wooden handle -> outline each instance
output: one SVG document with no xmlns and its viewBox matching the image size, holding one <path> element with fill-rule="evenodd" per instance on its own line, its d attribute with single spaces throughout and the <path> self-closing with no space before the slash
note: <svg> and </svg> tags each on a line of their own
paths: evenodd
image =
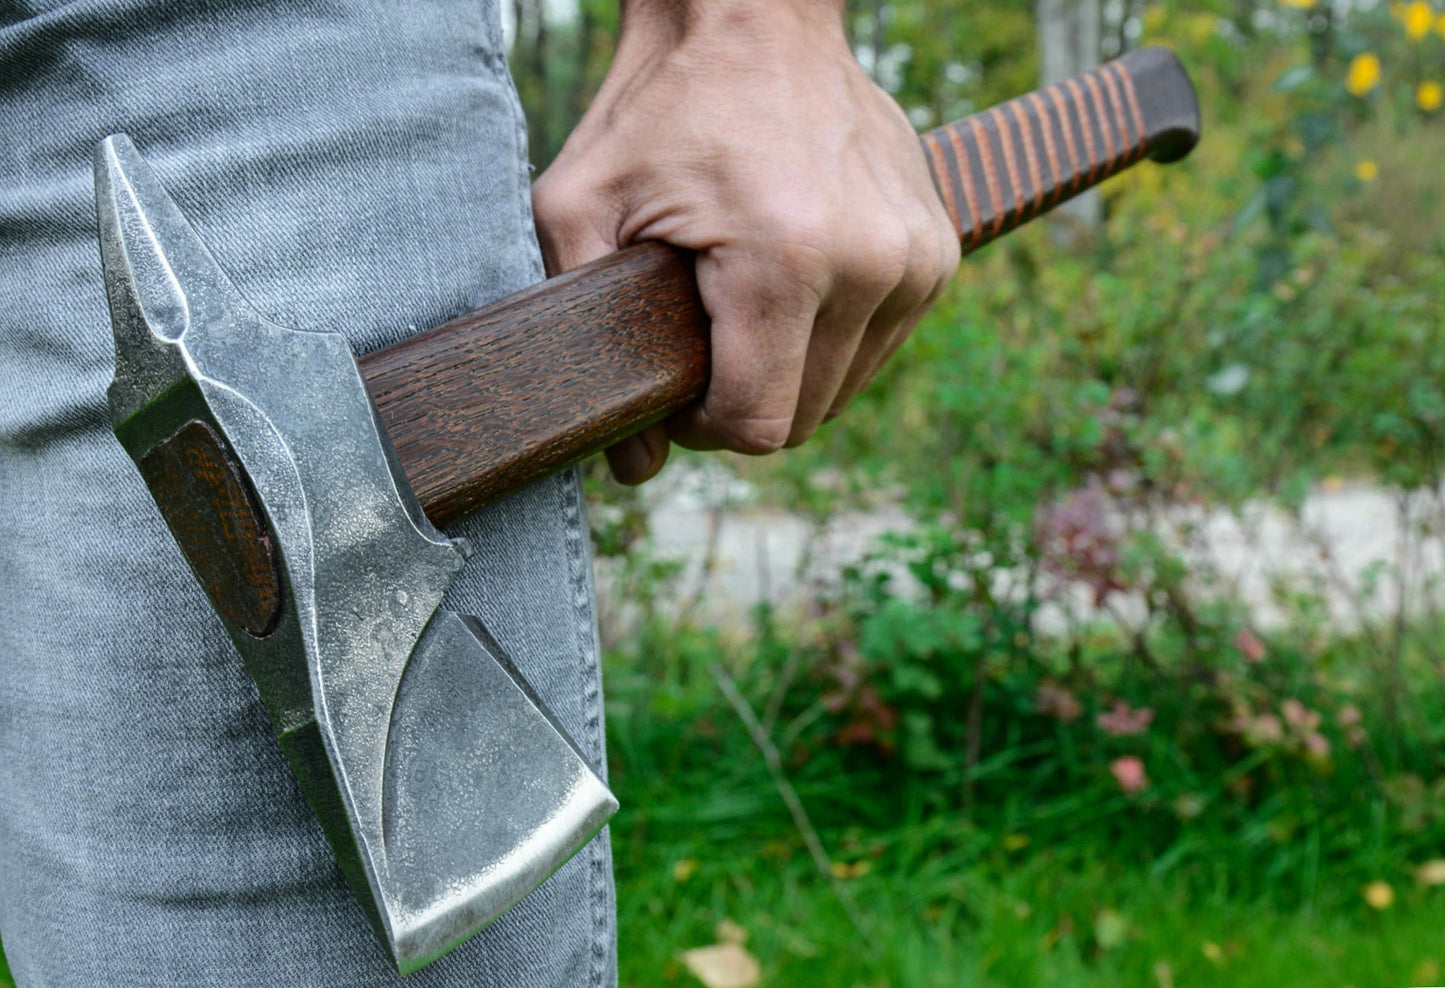
<svg viewBox="0 0 1445 988">
<path fill-rule="evenodd" d="M 402 467 L 430 520 L 442 526 L 501 496 L 594 453 L 701 398 L 709 376 L 708 321 L 698 295 L 691 254 L 658 242 L 649 242 L 618 252 L 360 359 L 359 366 Z"/>
<path fill-rule="evenodd" d="M 932 130 L 922 136 L 937 187 L 959 233 L 965 254 L 1019 226 L 1147 156 L 1163 162 L 1183 158 L 1199 139 L 1198 102 L 1186 73 L 1171 51 L 1148 47 L 1059 84 L 1014 99 L 960 121 Z"/>
<path fill-rule="evenodd" d="M 596 452 L 702 398 L 709 374 L 708 320 L 697 292 L 691 254 L 659 243 L 644 242 L 362 358 L 358 364 L 401 464 L 429 518 L 439 526 Z M 1185 155 L 1198 137 L 1198 108 L 1192 87 L 1174 55 L 1161 49 L 1144 49 L 1076 79 L 1022 97 L 922 136 L 939 190 L 959 230 L 966 253 L 1146 156 L 1165 162 Z"/>
</svg>

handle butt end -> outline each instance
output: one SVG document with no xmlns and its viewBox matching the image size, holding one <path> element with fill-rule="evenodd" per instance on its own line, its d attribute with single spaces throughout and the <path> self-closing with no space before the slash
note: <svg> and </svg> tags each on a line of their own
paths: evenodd
<svg viewBox="0 0 1445 988">
<path fill-rule="evenodd" d="M 1177 161 L 1188 155 L 1199 141 L 1201 132 L 1201 115 L 1197 94 L 1185 69 L 1173 51 L 1165 48 L 1150 46 L 1130 53 L 1119 60 L 1133 79 L 1144 118 L 1148 145 L 1148 157 L 1156 162 L 1165 164 Z"/>
</svg>

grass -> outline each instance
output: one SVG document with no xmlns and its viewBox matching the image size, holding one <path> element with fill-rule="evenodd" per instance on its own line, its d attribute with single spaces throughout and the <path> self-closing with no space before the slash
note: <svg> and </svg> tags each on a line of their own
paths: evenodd
<svg viewBox="0 0 1445 988">
<path fill-rule="evenodd" d="M 1445 964 L 1445 943 L 1438 934 L 1445 917 L 1445 895 L 1439 890 L 1411 892 L 1386 911 L 1374 912 L 1350 889 L 1330 911 L 1235 901 L 1226 893 L 1202 896 L 1151 879 L 1146 869 L 1114 873 L 1104 866 L 1043 851 L 1003 869 L 945 853 L 910 860 L 904 848 L 890 848 L 866 875 L 839 884 L 862 920 L 856 929 L 836 892 L 801 859 L 780 864 L 768 856 L 767 845 L 699 846 L 696 871 L 625 842 L 619 856 L 622 986 L 695 985 L 677 957 L 684 950 L 714 943 L 716 925 L 726 919 L 748 931 L 746 946 L 760 961 L 764 985 L 805 984 L 845 988 L 1067 985 L 1072 986 L 1224 986 L 1242 988 L 1303 984 L 1322 986 L 1436 984 Z"/>
<path fill-rule="evenodd" d="M 698 985 L 680 955 L 746 932 L 745 946 L 761 965 L 763 986 L 799 983 L 832 988 L 1022 988 L 1033 985 L 1245 988 L 1295 984 L 1346 986 L 1440 984 L 1445 968 L 1445 889 L 1417 885 L 1409 864 L 1440 854 L 1425 834 L 1362 825 L 1369 813 L 1330 817 L 1330 840 L 1310 828 L 1274 829 L 1282 818 L 1262 805 L 1234 832 L 1224 817 L 1186 829 L 1171 847 L 1129 828 L 1148 815 L 1102 811 L 1093 801 L 1056 794 L 1033 814 L 1071 806 L 1071 824 L 1044 826 L 1032 837 L 1004 830 L 1007 817 L 983 808 L 973 818 L 917 784 L 844 768 L 825 752 L 786 768 L 832 861 L 832 878 L 820 873 L 752 743 L 696 664 L 718 655 L 716 643 L 703 643 L 696 653 L 670 657 L 644 674 L 632 660 L 609 665 L 609 741 L 615 789 L 624 807 L 614 823 L 622 988 Z M 1390 884 L 1392 901 L 1374 909 L 1361 894 L 1371 880 Z"/>
<path fill-rule="evenodd" d="M 719 705 L 697 708 L 707 689 L 696 682 L 675 705 L 654 702 L 629 708 L 625 671 L 614 668 L 621 698 L 612 713 L 613 782 L 625 807 L 614 824 L 622 988 L 698 985 L 679 957 L 684 951 L 716 942 L 724 920 L 741 928 L 766 985 L 807 984 L 828 988 L 1025 988 L 1032 985 L 1113 988 L 1275 988 L 1279 985 L 1359 986 L 1439 984 L 1445 969 L 1445 888 L 1419 888 L 1405 873 L 1383 875 L 1397 893 L 1388 909 L 1366 905 L 1353 861 L 1323 872 L 1307 897 L 1283 897 L 1231 873 L 1231 868 L 1164 870 L 1159 861 L 1122 861 L 1117 848 L 1100 848 L 1088 837 L 1051 847 L 1030 846 L 1021 836 L 988 834 L 961 815 L 903 808 L 887 828 L 850 820 L 848 807 L 871 797 L 821 773 L 794 772 L 799 793 L 815 816 L 838 878 L 820 876 L 761 763 Z M 1 957 L 0 988 L 15 988 Z"/>
<path fill-rule="evenodd" d="M 748 932 L 746 947 L 762 964 L 762 985 L 810 984 L 826 988 L 1022 988 L 1040 986 L 1277 988 L 1281 985 L 1361 986 L 1438 984 L 1445 967 L 1445 890 L 1407 892 L 1391 909 L 1374 913 L 1349 889 L 1332 910 L 1283 909 L 1269 902 L 1236 902 L 1227 894 L 1200 897 L 1152 880 L 1146 871 L 1111 872 L 1106 866 L 1042 851 L 1002 867 L 937 850 L 921 855 L 915 842 L 932 843 L 939 834 L 895 834 L 866 874 L 839 883 L 839 892 L 821 879 L 786 830 L 759 841 L 712 845 L 680 826 L 671 842 L 634 842 L 626 836 L 637 826 L 636 814 L 625 809 L 616 827 L 622 988 L 697 984 L 678 959 L 682 951 L 715 942 L 717 924 L 728 919 Z M 1 956 L 0 987 L 15 988 Z M 851 924 L 844 899 L 861 919 L 861 932 Z"/>
<path fill-rule="evenodd" d="M 1412 866 L 1443 854 L 1438 829 L 1398 827 L 1387 812 L 1330 816 L 1280 829 L 1284 817 L 1263 803 L 1242 827 L 1230 817 L 1203 817 L 1170 846 L 1137 829 L 1155 817 L 1085 794 L 1030 792 L 1024 769 L 1002 765 L 1012 784 L 986 790 L 1020 804 L 1011 814 L 981 802 L 970 817 L 923 775 L 903 775 L 897 762 L 858 767 L 826 749 L 782 763 L 832 863 L 826 874 L 816 865 L 755 744 L 706 671 L 721 655 L 735 658 L 746 649 L 706 634 L 673 636 L 659 655 L 608 656 L 609 740 L 613 784 L 624 807 L 613 826 L 619 909 L 621 978 L 623 988 L 698 987 L 681 954 L 741 934 L 762 971 L 761 987 L 797 983 L 829 988 L 1027 988 L 1032 985 L 1113 988 L 1274 988 L 1278 985 L 1363 986 L 1441 984 L 1445 968 L 1445 888 L 1417 885 Z M 1361 891 L 1372 880 L 1391 885 L 1391 902 L 1369 906 Z M 767 675 L 741 668 L 747 694 L 766 698 Z M 1319 795 L 1353 783 L 1334 775 L 1317 778 Z M 763 651 L 755 670 L 775 669 L 784 663 Z M 0 988 L 15 987 L 0 956 Z"/>
</svg>

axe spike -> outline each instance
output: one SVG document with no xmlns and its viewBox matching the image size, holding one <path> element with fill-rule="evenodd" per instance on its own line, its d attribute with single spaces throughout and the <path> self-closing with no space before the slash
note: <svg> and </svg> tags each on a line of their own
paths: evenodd
<svg viewBox="0 0 1445 988">
<path fill-rule="evenodd" d="M 128 136 L 116 133 L 99 142 L 94 153 L 100 243 L 106 286 L 117 335 L 124 329 L 133 337 L 156 337 L 168 341 L 178 340 L 188 327 L 193 316 L 191 298 L 201 294 L 211 298 L 221 292 L 228 304 L 248 307 Z"/>
</svg>

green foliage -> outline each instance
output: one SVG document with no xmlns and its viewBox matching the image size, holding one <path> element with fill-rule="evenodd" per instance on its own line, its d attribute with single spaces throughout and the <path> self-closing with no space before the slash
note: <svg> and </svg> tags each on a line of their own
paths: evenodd
<svg viewBox="0 0 1445 988">
<path fill-rule="evenodd" d="M 614 654 L 607 665 L 612 782 L 624 806 L 613 828 L 619 891 L 623 983 L 648 986 L 683 979 L 677 954 L 715 941 L 718 922 L 740 923 L 769 983 L 937 985 L 1157 984 L 1161 964 L 1181 983 L 1232 985 L 1290 982 L 1318 973 L 1368 983 L 1430 982 L 1441 963 L 1437 934 L 1445 891 L 1417 878 L 1416 866 L 1438 855 L 1444 832 L 1431 786 L 1408 772 L 1373 783 L 1366 744 L 1355 745 L 1337 713 L 1356 693 L 1301 672 L 1299 657 L 1271 637 L 1264 657 L 1251 662 L 1230 642 L 1217 658 L 1229 676 L 1192 688 L 1142 675 L 1114 637 L 1101 633 L 1083 665 L 1092 690 L 1071 719 L 1058 703 L 1040 710 L 1039 687 L 1066 683 L 1068 656 L 1052 680 L 1035 657 L 997 663 L 985 684 L 991 699 L 972 805 L 965 809 L 959 763 L 932 765 L 855 736 L 838 744 L 856 711 L 831 701 L 833 651 L 856 636 L 860 651 L 898 644 L 922 667 L 979 647 L 976 634 L 919 606 L 910 612 L 889 597 L 860 624 L 829 616 L 791 637 L 765 622 L 746 643 L 688 629 L 675 636 L 663 679 L 638 675 L 632 657 Z M 819 875 L 775 790 L 760 754 L 700 667 L 725 663 L 762 711 L 785 677 L 786 654 L 815 659 L 814 675 L 799 676 L 774 726 L 788 774 L 832 859 L 832 880 Z M 888 701 L 931 708 L 941 697 L 968 691 L 970 684 L 905 682 L 880 686 Z M 1158 702 L 1144 731 L 1114 735 L 1098 723 L 1119 702 Z M 1241 704 L 1278 711 L 1279 735 L 1247 735 L 1226 724 Z M 1151 783 L 1133 796 L 1122 793 L 1109 764 L 1130 754 L 1143 758 Z M 1408 756 L 1433 779 L 1438 740 L 1421 734 Z M 1354 665 L 1353 645 L 1345 643 L 1310 666 L 1314 673 Z M 1372 882 L 1389 883 L 1395 902 L 1378 912 L 1360 894 Z M 1333 747 L 1324 761 L 1312 756 L 1304 740 L 1313 731 L 1328 733 Z M 1358 726 L 1372 739 L 1379 712 L 1366 710 Z M 865 667 L 891 678 L 888 662 L 864 658 Z M 1137 718 L 1104 720 L 1115 730 L 1137 726 Z"/>
<path fill-rule="evenodd" d="M 512 0 L 513 21 L 517 26 L 509 67 L 527 118 L 531 162 L 541 171 L 553 160 L 595 94 L 611 62 L 618 35 L 618 4 L 612 0 L 577 0 L 575 17 L 560 21 L 542 0 Z"/>
<path fill-rule="evenodd" d="M 1409 494 L 1440 500 L 1445 397 L 1445 213 L 1439 182 L 1445 125 L 1417 105 L 1417 83 L 1445 67 L 1440 40 L 1405 37 L 1398 13 L 1221 2 L 1142 6 L 1145 39 L 1177 47 L 1201 87 L 1207 138 L 1182 166 L 1135 169 L 1105 188 L 1109 224 L 1099 240 L 1066 254 L 1040 229 L 1024 230 L 968 259 L 957 281 L 874 384 L 808 445 L 775 459 L 734 461 L 771 498 L 816 518 L 880 497 L 904 500 L 918 524 L 885 542 L 797 627 L 768 620 L 750 636 L 665 622 L 609 673 L 617 783 L 635 810 L 617 829 L 624 915 L 674 950 L 706 941 L 717 919 L 750 917 L 766 969 L 818 983 L 850 983 L 828 966 L 835 950 L 848 956 L 847 979 L 901 984 L 958 983 L 1165 983 L 1158 962 L 1184 983 L 1294 982 L 1328 955 L 1330 977 L 1354 963 L 1359 983 L 1434 978 L 1440 959 L 1392 923 L 1400 908 L 1438 910 L 1438 894 L 1413 876 L 1445 843 L 1441 801 L 1445 668 L 1438 606 L 1345 634 L 1327 621 L 1326 567 L 1271 591 L 1287 622 L 1266 633 L 1251 624 L 1251 605 L 1188 549 L 1204 537 L 1189 519 L 1272 499 L 1289 517 L 1310 490 L 1337 476 L 1366 477 L 1394 492 L 1418 544 L 1439 544 Z M 1021 50 L 929 90 L 920 82 L 947 45 L 975 69 L 989 40 L 962 40 L 930 5 L 889 5 L 880 44 L 908 46 L 895 87 L 907 107 L 951 114 L 1001 78 L 1026 89 L 1033 56 Z M 726 665 L 766 718 L 789 777 L 846 874 L 864 903 L 891 917 L 867 931 L 882 942 L 851 955 L 849 909 L 816 877 L 757 753 L 697 666 Z M 669 958 L 626 934 L 638 983 L 652 983 Z M 1366 572 L 1365 589 L 1403 584 L 1411 564 L 1403 555 Z M 1365 51 L 1379 54 L 1383 78 L 1362 95 L 1349 67 Z M 1360 963 L 1321 947 L 1355 938 L 1393 952 Z M 1400 904 L 1375 914 L 1360 891 L 1385 882 Z M 999 5 L 995 38 L 1023 38 L 1028 26 Z M 855 43 L 872 45 L 870 6 L 854 4 Z M 668 878 L 668 857 L 702 861 L 692 878 Z M 1074 873 L 1085 873 L 1076 909 L 1056 905 Z M 749 847 L 755 866 L 707 851 Z"/>
<path fill-rule="evenodd" d="M 919 127 L 933 127 L 985 108 L 1033 87 L 1038 74 L 1034 54 L 1034 23 L 1031 3 L 959 4 L 904 0 L 886 3 L 869 0 L 850 0 L 847 6 L 848 22 L 855 49 L 876 80 L 891 92 Z"/>
</svg>

